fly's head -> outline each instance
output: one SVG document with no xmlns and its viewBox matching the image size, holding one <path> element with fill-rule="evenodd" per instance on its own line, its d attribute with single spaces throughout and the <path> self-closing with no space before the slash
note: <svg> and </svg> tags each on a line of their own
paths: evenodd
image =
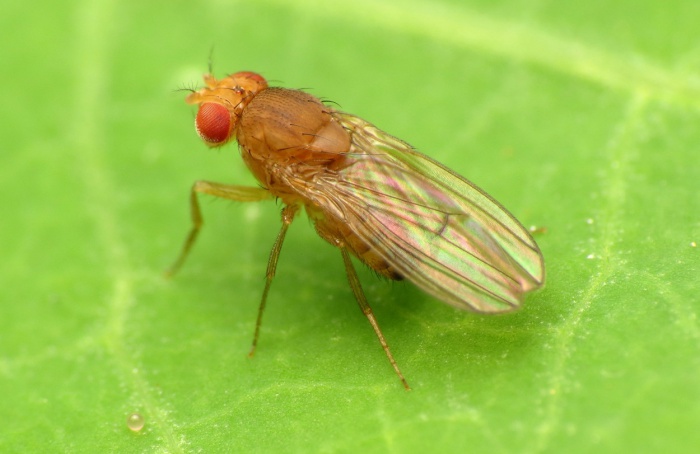
<svg viewBox="0 0 700 454">
<path fill-rule="evenodd" d="M 268 87 L 267 81 L 260 75 L 253 72 L 244 71 L 238 72 L 218 80 L 208 73 L 204 77 L 205 87 L 188 95 L 185 101 L 190 104 L 198 104 L 199 108 L 195 120 L 195 127 L 201 139 L 210 147 L 222 146 L 230 140 L 243 110 L 256 94 Z"/>
</svg>

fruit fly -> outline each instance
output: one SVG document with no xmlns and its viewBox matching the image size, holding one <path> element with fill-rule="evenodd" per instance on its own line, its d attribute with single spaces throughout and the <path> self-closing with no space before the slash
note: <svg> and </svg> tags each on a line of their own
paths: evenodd
<svg viewBox="0 0 700 454">
<path fill-rule="evenodd" d="M 287 230 L 302 207 L 315 225 L 317 234 L 340 251 L 349 283 L 356 300 L 372 327 L 392 367 L 406 389 L 410 389 L 391 352 L 365 296 L 351 258 L 355 257 L 380 275 L 393 280 L 407 279 L 432 296 L 458 308 L 484 313 L 508 312 L 520 306 L 525 294 L 541 287 L 544 281 L 544 263 L 542 254 L 528 231 L 506 209 L 474 184 L 359 117 L 332 108 L 304 91 L 269 86 L 263 77 L 253 72 L 238 72 L 218 80 L 209 74 L 204 76 L 205 87 L 186 96 L 186 103 L 199 105 L 195 120 L 196 131 L 208 147 L 219 147 L 236 138 L 244 163 L 260 183 L 261 187 L 248 187 L 205 181 L 194 182 L 190 196 L 192 227 L 179 257 L 168 272 L 173 273 L 181 266 L 194 243 L 203 222 L 197 195 L 202 194 L 243 202 L 277 199 L 283 201 L 282 226 L 271 250 L 250 355 L 254 354 L 258 341 L 262 317 Z"/>
</svg>

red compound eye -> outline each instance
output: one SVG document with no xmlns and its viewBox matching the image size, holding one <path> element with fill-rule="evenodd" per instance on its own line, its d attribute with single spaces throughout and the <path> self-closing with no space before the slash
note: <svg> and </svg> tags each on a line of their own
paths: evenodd
<svg viewBox="0 0 700 454">
<path fill-rule="evenodd" d="M 233 81 L 244 89 L 251 92 L 256 93 L 267 88 L 268 84 L 266 80 L 260 75 L 256 73 L 248 71 L 243 71 L 232 74 L 230 77 Z"/>
<path fill-rule="evenodd" d="M 235 79 L 248 79 L 253 80 L 258 83 L 262 85 L 267 85 L 267 81 L 263 77 L 257 73 L 249 71 L 242 71 L 235 73 L 231 76 Z"/>
<path fill-rule="evenodd" d="M 222 145 L 229 139 L 231 126 L 231 116 L 228 109 L 220 104 L 210 102 L 201 104 L 198 111 L 195 122 L 196 129 L 201 138 L 209 145 L 213 146 Z"/>
</svg>

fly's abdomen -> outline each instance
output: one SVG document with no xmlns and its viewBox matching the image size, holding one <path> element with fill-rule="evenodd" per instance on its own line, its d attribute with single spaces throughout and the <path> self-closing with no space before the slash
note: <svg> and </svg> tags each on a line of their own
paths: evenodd
<svg viewBox="0 0 700 454">
<path fill-rule="evenodd" d="M 309 213 L 314 220 L 316 229 L 319 235 L 334 246 L 342 245 L 352 252 L 356 257 L 373 270 L 381 275 L 394 280 L 402 280 L 403 276 L 385 259 L 379 254 L 373 245 L 363 240 L 344 223 L 334 221 L 330 222 L 325 218 L 319 218 Z"/>
</svg>

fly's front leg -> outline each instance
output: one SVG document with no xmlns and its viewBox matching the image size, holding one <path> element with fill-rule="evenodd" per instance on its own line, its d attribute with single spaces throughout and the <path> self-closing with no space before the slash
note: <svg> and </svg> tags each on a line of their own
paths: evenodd
<svg viewBox="0 0 700 454">
<path fill-rule="evenodd" d="M 177 259 L 166 272 L 166 276 L 172 276 L 181 267 L 189 253 L 194 243 L 203 224 L 203 220 L 197 194 L 206 194 L 225 199 L 242 202 L 246 202 L 259 201 L 273 198 L 272 194 L 267 190 L 263 188 L 249 187 L 230 185 L 206 181 L 198 181 L 194 183 L 190 192 L 190 203 L 192 227 L 187 237 L 180 253 Z"/>
</svg>

